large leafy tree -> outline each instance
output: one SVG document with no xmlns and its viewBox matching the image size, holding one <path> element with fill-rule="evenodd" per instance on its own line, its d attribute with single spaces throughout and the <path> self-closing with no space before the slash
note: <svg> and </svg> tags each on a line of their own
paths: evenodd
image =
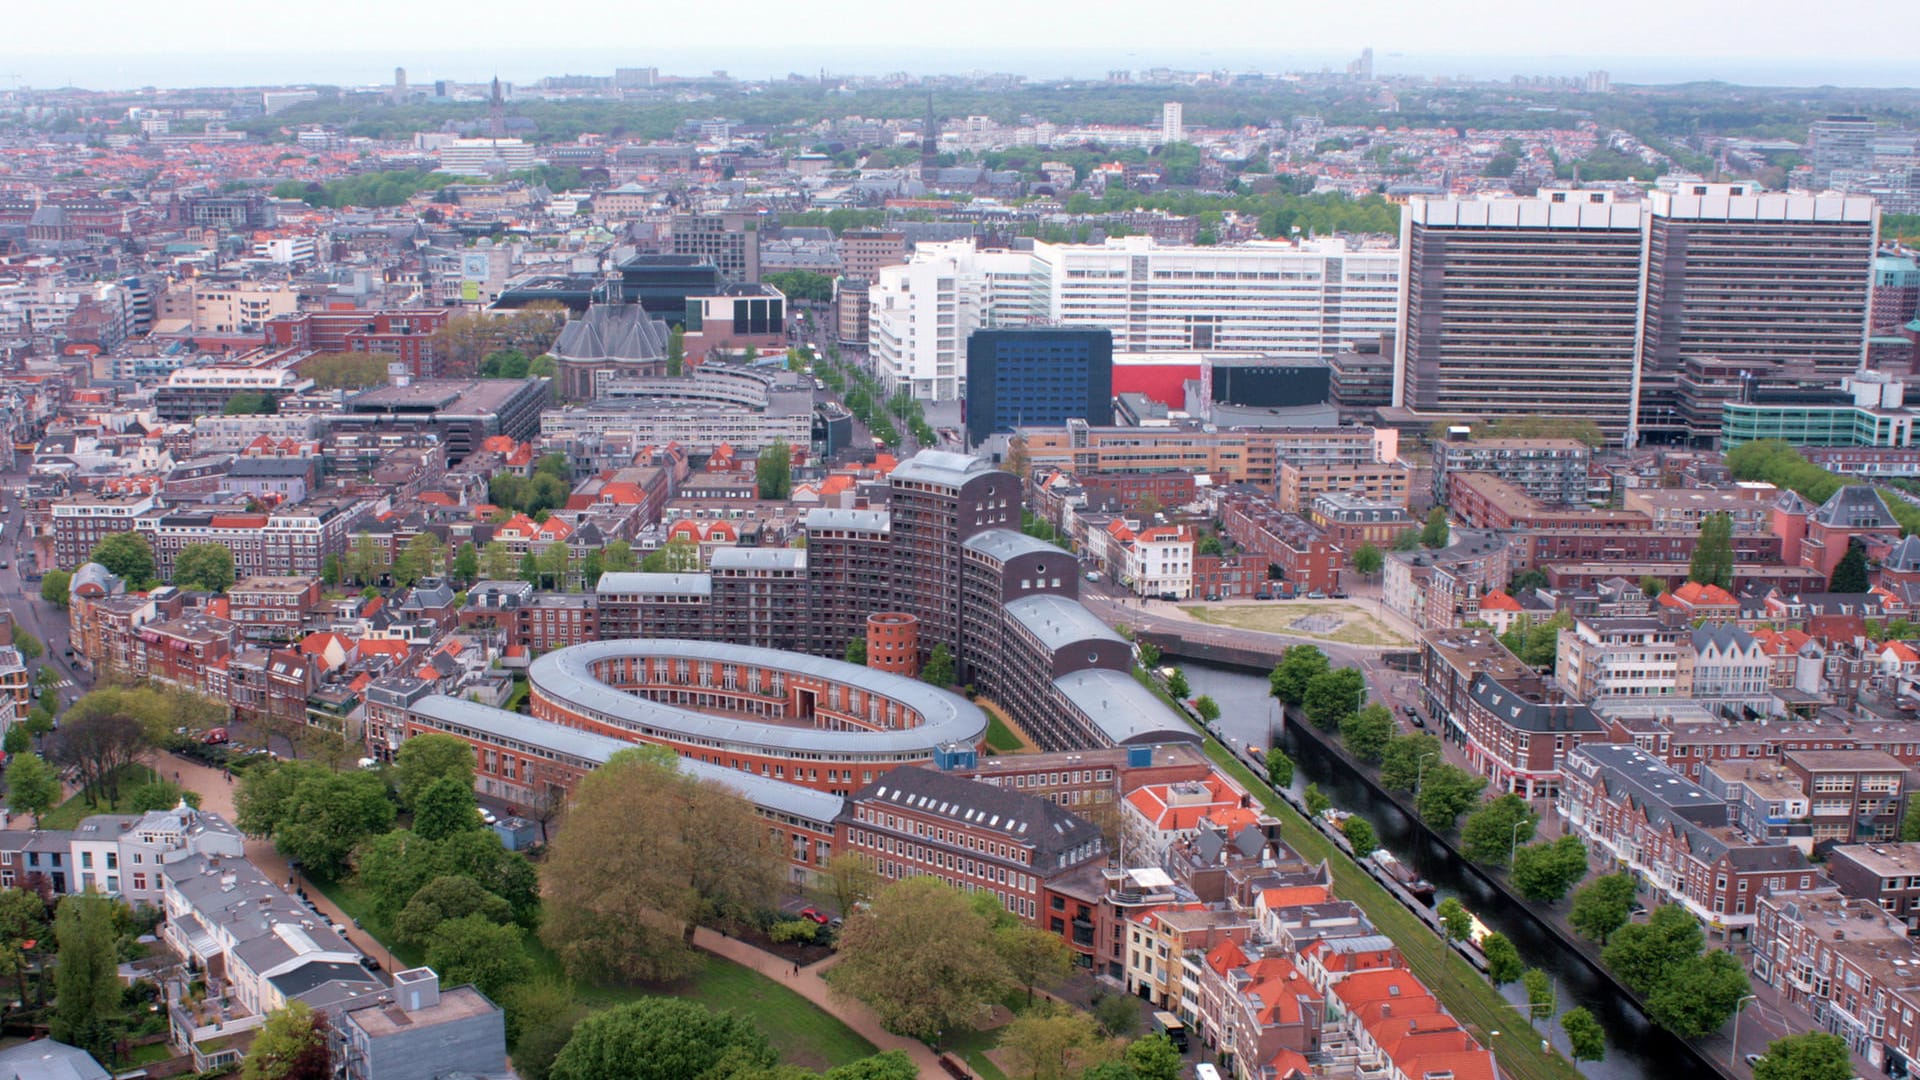
<svg viewBox="0 0 1920 1080">
<path fill-rule="evenodd" d="M 391 829 L 396 813 L 383 781 L 376 773 L 361 771 L 334 773 L 318 769 L 298 781 L 272 834 L 278 851 L 317 875 L 335 879 L 347 871 L 349 853 L 364 839 Z"/>
<path fill-rule="evenodd" d="M 1446 547 L 1450 539 L 1450 532 L 1447 513 L 1443 507 L 1434 507 L 1430 512 L 1420 533 L 1420 543 L 1425 547 L 1434 549 Z"/>
<path fill-rule="evenodd" d="M 1523 963 L 1517 949 L 1505 935 L 1491 931 L 1481 939 L 1480 946 L 1487 965 L 1488 978 L 1497 986 L 1511 982 L 1520 977 L 1523 969 Z"/>
<path fill-rule="evenodd" d="M 1045 1006 L 1030 1010 L 1007 1025 L 1000 1038 L 998 1046 L 1012 1058 L 1015 1073 L 1030 1080 L 1076 1080 L 1088 1069 L 1118 1057 L 1121 1052 L 1119 1045 L 1105 1037 L 1091 1014 L 1049 1003 Z"/>
<path fill-rule="evenodd" d="M 1440 764 L 1444 758 L 1440 739 L 1430 734 L 1394 735 L 1383 749 L 1379 779 L 1382 786 L 1392 791 L 1413 791 L 1425 778 L 1425 772 Z"/>
<path fill-rule="evenodd" d="M 434 929 L 427 939 L 426 958 L 428 964 L 450 985 L 470 982 L 491 999 L 499 1000 L 507 989 L 524 981 L 532 974 L 532 962 L 525 949 L 523 928 L 513 924 L 497 922 L 480 913 L 446 921 Z"/>
<path fill-rule="evenodd" d="M 1509 792 L 1487 801 L 1468 816 L 1461 830 L 1461 851 L 1468 859 L 1486 866 L 1504 866 L 1508 864 L 1516 844 L 1530 841 L 1538 822 L 1538 816 L 1523 797 Z"/>
<path fill-rule="evenodd" d="M 1357 668 L 1340 668 L 1314 676 L 1309 682 L 1301 702 L 1301 710 L 1315 726 L 1328 731 L 1336 729 L 1344 718 L 1360 709 L 1365 688 L 1365 677 Z"/>
<path fill-rule="evenodd" d="M 213 543 L 187 544 L 174 559 L 173 584 L 184 588 L 223 593 L 235 582 L 235 566 L 232 551 L 224 545 Z"/>
<path fill-rule="evenodd" d="M 95 695 L 88 695 L 93 701 L 84 698 L 69 709 L 52 746 L 51 757 L 54 762 L 77 773 L 82 783 L 82 793 L 90 806 L 103 799 L 110 802 L 118 800 L 123 772 L 151 748 L 154 741 L 147 726 L 136 717 L 125 712 L 105 707 Z"/>
<path fill-rule="evenodd" d="M 1392 711 L 1385 706 L 1376 702 L 1343 719 L 1339 725 L 1340 734 L 1347 750 L 1361 761 L 1379 762 L 1387 744 L 1397 730 Z"/>
<path fill-rule="evenodd" d="M 45 602 L 64 608 L 69 603 L 71 588 L 71 572 L 60 569 L 53 569 L 46 572 L 41 582 L 40 595 Z"/>
<path fill-rule="evenodd" d="M 98 542 L 91 553 L 90 559 L 125 581 L 129 589 L 142 589 L 155 580 L 156 564 L 151 546 L 144 534 L 134 531 L 112 533 Z"/>
<path fill-rule="evenodd" d="M 1699 954 L 1704 944 L 1704 936 L 1696 918 L 1679 905 L 1665 904 L 1654 909 L 1646 923 L 1630 923 L 1613 932 L 1602 952 L 1602 959 L 1610 971 L 1628 988 L 1642 995 L 1649 995 L 1670 972 Z"/>
<path fill-rule="evenodd" d="M 1561 1015 L 1560 1023 L 1568 1038 L 1570 1055 L 1575 1062 L 1586 1061 L 1602 1061 L 1605 1056 L 1605 1035 L 1602 1026 L 1585 1006 L 1575 1006 Z M 1848 1074 L 1844 1073 L 1833 1080 L 1847 1080 Z M 1760 1080 L 1757 1069 L 1756 1080 Z"/>
<path fill-rule="evenodd" d="M 1576 932 L 1593 941 L 1604 942 L 1628 921 L 1636 890 L 1635 882 L 1631 875 L 1622 873 L 1600 877 L 1575 892 L 1569 914 L 1569 924 Z"/>
<path fill-rule="evenodd" d="M 55 971 L 55 1000 L 49 1031 L 55 1039 L 103 1057 L 117 1038 L 125 1019 L 122 991 L 118 973 L 118 941 L 117 902 L 92 893 L 67 895 L 59 903 L 54 926 L 58 952 Z"/>
<path fill-rule="evenodd" d="M 329 1080 L 332 1074 L 325 1015 L 314 1011 L 305 1002 L 295 999 L 284 1008 L 269 1013 L 243 1060 L 240 1075 L 243 1080 Z"/>
<path fill-rule="evenodd" d="M 407 739 L 401 746 L 395 757 L 397 795 L 402 806 L 411 809 L 422 792 L 437 780 L 451 777 L 471 790 L 476 762 L 472 745 L 462 738 L 444 733 L 426 733 Z"/>
<path fill-rule="evenodd" d="M 1442 762 L 1427 766 L 1415 800 L 1415 807 L 1424 822 L 1433 828 L 1445 831 L 1452 829 L 1460 814 L 1475 805 L 1487 779 L 1448 763 Z"/>
<path fill-rule="evenodd" d="M 1733 583 L 1734 553 L 1732 544 L 1733 522 L 1730 514 L 1722 512 L 1707 515 L 1702 521 L 1695 547 L 1690 560 L 1688 581 L 1731 590 Z"/>
<path fill-rule="evenodd" d="M 577 1000 L 570 985 L 560 980 L 548 978 L 525 982 L 511 988 L 500 1002 L 505 1008 L 507 1038 L 515 1071 L 525 1080 L 547 1080 L 554 1059 L 570 1038 L 575 1025 L 586 1015 L 586 1011 Z"/>
<path fill-rule="evenodd" d="M 1324 652 L 1312 645 L 1295 645 L 1287 648 L 1269 676 L 1271 693 L 1286 705 L 1297 706 L 1303 701 L 1308 685 L 1313 678 L 1329 670 L 1329 662 Z"/>
<path fill-rule="evenodd" d="M 58 775 L 43 759 L 33 753 L 16 753 L 8 763 L 6 768 L 7 808 L 15 814 L 31 814 L 37 828 L 43 815 L 60 801 L 61 787 Z"/>
<path fill-rule="evenodd" d="M 757 454 L 755 465 L 756 481 L 759 498 L 777 501 L 786 499 L 792 488 L 792 450 L 785 440 L 778 439 Z"/>
<path fill-rule="evenodd" d="M 1854 1073 L 1850 1054 L 1845 1039 L 1826 1032 L 1809 1032 L 1783 1037 L 1770 1043 L 1762 1059 L 1752 1067 L 1754 1080 L 1848 1080 Z"/>
<path fill-rule="evenodd" d="M 705 1076 L 723 1062 L 731 1064 L 731 1071 L 772 1068 L 777 1058 L 765 1036 L 748 1020 L 730 1012 L 714 1013 L 695 1002 L 673 998 L 649 997 L 591 1015 L 577 1023 L 570 1038 L 554 1060 L 549 1075 L 552 1080 L 683 1080 Z"/>
<path fill-rule="evenodd" d="M 417 795 L 414 802 L 413 830 L 419 835 L 429 840 L 442 840 L 457 833 L 481 829 L 485 827 L 479 816 L 473 787 L 452 776 L 444 776 L 435 780 Z"/>
<path fill-rule="evenodd" d="M 1751 991 L 1750 980 L 1743 964 L 1730 953 L 1718 949 L 1686 958 L 1666 971 L 1647 997 L 1647 1011 L 1650 1018 L 1674 1034 L 1687 1039 L 1701 1038 L 1719 1031 L 1732 1016 L 1740 999 Z"/>
<path fill-rule="evenodd" d="M 731 789 L 681 773 L 672 752 L 650 747 L 621 751 L 580 782 L 566 826 L 555 838 L 546 866 L 543 937 L 574 978 L 613 980 L 672 978 L 687 972 L 699 962 L 688 941 L 692 926 L 702 921 L 740 916 L 756 909 L 778 890 L 782 860 L 753 807 Z"/>
<path fill-rule="evenodd" d="M 472 878 L 462 875 L 443 875 L 430 881 L 416 892 L 394 922 L 395 932 L 404 943 L 423 946 L 441 925 L 452 921 L 476 916 L 496 924 L 513 923 L 514 910 L 506 900 L 488 891 Z"/>
<path fill-rule="evenodd" d="M 1542 902 L 1557 902 L 1587 874 L 1589 868 L 1585 846 L 1578 836 L 1567 834 L 1554 841 L 1525 845 L 1514 856 L 1511 878 L 1512 885 L 1527 899 Z"/>
<path fill-rule="evenodd" d="M 1464 941 L 1471 935 L 1472 921 L 1471 915 L 1460 901 L 1454 897 L 1446 897 L 1440 901 L 1436 909 L 1436 915 L 1440 922 L 1445 936 L 1452 941 Z"/>
<path fill-rule="evenodd" d="M 1002 956 L 991 945 L 988 918 L 970 904 L 964 894 L 935 878 L 919 877 L 894 882 L 879 890 L 868 908 L 854 913 L 843 929 L 838 943 L 843 958 L 835 970 L 834 989 L 872 1006 L 885 1028 L 896 1033 L 928 1040 L 973 1020 L 984 1005 L 999 999 L 1015 985 Z M 941 927 L 939 934 L 928 933 L 929 927 Z"/>
</svg>

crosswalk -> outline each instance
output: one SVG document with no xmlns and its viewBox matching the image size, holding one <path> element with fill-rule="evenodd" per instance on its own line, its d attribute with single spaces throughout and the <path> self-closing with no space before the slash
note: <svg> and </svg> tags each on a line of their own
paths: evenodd
<svg viewBox="0 0 1920 1080">
<path fill-rule="evenodd" d="M 57 689 L 70 688 L 76 686 L 76 683 L 70 679 L 61 679 L 51 685 Z"/>
</svg>

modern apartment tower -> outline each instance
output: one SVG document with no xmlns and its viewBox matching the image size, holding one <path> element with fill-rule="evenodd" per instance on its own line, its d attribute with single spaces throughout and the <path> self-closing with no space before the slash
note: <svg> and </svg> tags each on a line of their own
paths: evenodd
<svg viewBox="0 0 1920 1080">
<path fill-rule="evenodd" d="M 971 240 L 921 244 L 906 264 L 881 268 L 869 292 L 869 341 L 874 371 L 889 395 L 904 389 L 915 399 L 938 402 L 961 400 L 966 392 L 966 343 L 971 332 L 982 327 L 1020 325 L 1028 321 L 1031 257 L 1024 252 L 978 250 Z"/>
<path fill-rule="evenodd" d="M 1873 145 L 1877 130 L 1876 122 L 1865 116 L 1830 116 L 1810 124 L 1806 152 L 1812 169 L 1812 181 L 1815 188 L 1824 189 L 1834 184 L 1836 171 L 1843 174 L 1869 171 L 1872 167 L 1874 158 Z"/>
<path fill-rule="evenodd" d="M 1638 436 L 1645 441 L 1674 441 L 1686 438 L 1677 383 L 1687 360 L 1712 358 L 1733 363 L 1776 364 L 1835 384 L 1861 367 L 1868 337 L 1878 213 L 1872 197 L 1757 193 L 1749 184 L 1701 184 L 1649 195 Z"/>
<path fill-rule="evenodd" d="M 1183 119 L 1183 105 L 1179 102 L 1168 102 L 1163 104 L 1161 116 L 1161 143 L 1167 144 L 1185 141 L 1185 133 Z"/>
<path fill-rule="evenodd" d="M 1394 406 L 1431 419 L 1545 414 L 1594 419 L 1611 440 L 1624 440 L 1633 425 L 1643 238 L 1643 205 L 1614 202 L 1610 192 L 1547 190 L 1532 199 L 1412 200 L 1402 212 L 1400 330 L 1396 340 Z"/>
<path fill-rule="evenodd" d="M 1061 426 L 1073 418 L 1099 425 L 1112 423 L 1112 338 L 1108 330 L 1093 328 L 1028 327 L 975 331 L 967 341 L 966 427 L 969 444 L 977 447 L 997 432 L 1011 432 L 1023 426 Z"/>
</svg>

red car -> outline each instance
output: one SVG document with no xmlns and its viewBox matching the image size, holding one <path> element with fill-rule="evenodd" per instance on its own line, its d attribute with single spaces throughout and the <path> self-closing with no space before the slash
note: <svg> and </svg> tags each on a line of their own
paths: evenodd
<svg viewBox="0 0 1920 1080">
<path fill-rule="evenodd" d="M 799 917 L 813 922 L 819 925 L 826 925 L 829 921 L 829 917 L 813 907 L 808 907 L 799 911 Z"/>
</svg>

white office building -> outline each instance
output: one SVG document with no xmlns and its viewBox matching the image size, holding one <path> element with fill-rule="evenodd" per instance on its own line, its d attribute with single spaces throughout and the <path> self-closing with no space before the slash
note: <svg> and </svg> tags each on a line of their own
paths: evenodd
<svg viewBox="0 0 1920 1080">
<path fill-rule="evenodd" d="M 1163 104 L 1161 122 L 1161 143 L 1173 143 L 1185 141 L 1183 118 L 1183 105 L 1178 102 L 1168 102 Z"/>
<path fill-rule="evenodd" d="M 908 264 L 881 268 L 870 290 L 870 347 L 874 370 L 890 395 L 904 386 L 917 399 L 943 402 L 964 397 L 967 338 L 976 328 L 1025 324 L 1032 309 L 1029 294 L 1033 260 L 1026 252 L 977 250 L 972 240 L 921 244 Z"/>
<path fill-rule="evenodd" d="M 1034 244 L 1032 276 L 1033 319 L 1055 324 L 1099 326 L 1112 330 L 1115 354 L 1169 351 L 1257 351 L 1278 358 L 1321 358 L 1348 343 L 1392 330 L 1395 324 L 1400 272 L 1398 251 L 1353 251 L 1338 239 L 1300 244 L 1256 243 L 1229 247 L 1159 246 L 1149 237 L 1131 236 L 1096 245 Z"/>
<path fill-rule="evenodd" d="M 440 147 L 438 154 L 441 163 L 438 171 L 467 176 L 483 176 L 521 171 L 533 168 L 536 164 L 535 147 L 517 138 L 474 138 L 453 140 Z"/>
</svg>

